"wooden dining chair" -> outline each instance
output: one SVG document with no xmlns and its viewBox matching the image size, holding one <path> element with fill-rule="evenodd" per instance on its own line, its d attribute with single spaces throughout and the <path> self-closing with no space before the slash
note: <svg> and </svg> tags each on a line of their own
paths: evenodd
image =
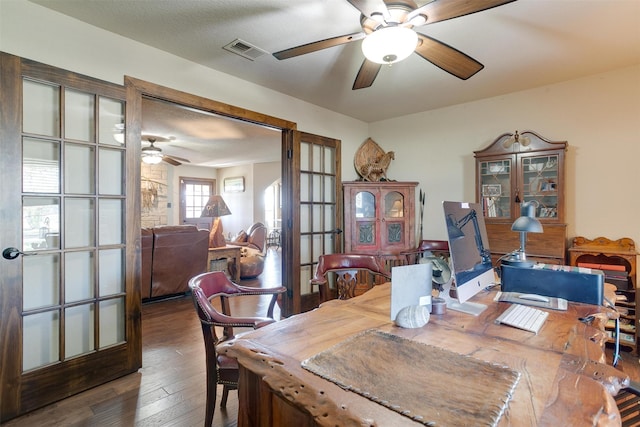
<svg viewBox="0 0 640 427">
<path fill-rule="evenodd" d="M 391 278 L 384 265 L 378 258 L 372 255 L 336 253 L 334 254 L 327 254 L 319 256 L 318 262 L 314 278 L 310 280 L 312 286 L 319 286 L 320 303 L 328 301 L 330 292 L 329 283 L 326 275 L 331 272 L 336 273 L 336 284 L 338 299 L 348 299 L 356 296 L 356 288 L 359 284 L 358 279 L 358 272 L 368 272 L 375 276 L 382 277 L 387 281 Z M 369 289 L 374 285 L 366 284 Z"/>
<path fill-rule="evenodd" d="M 210 427 L 212 423 L 215 409 L 217 389 L 218 384 L 223 385 L 223 392 L 220 406 L 225 408 L 229 391 L 237 389 L 239 373 L 237 360 L 217 353 L 216 346 L 235 337 L 233 327 L 244 327 L 256 329 L 275 322 L 273 311 L 279 294 L 286 292 L 286 287 L 264 288 L 257 288 L 241 286 L 230 281 L 223 271 L 202 273 L 190 279 L 189 283 L 196 311 L 201 323 L 205 347 L 206 367 L 206 407 L 205 426 Z M 237 297 L 271 295 L 270 300 L 265 317 L 234 317 L 231 312 L 229 300 Z M 216 331 L 216 327 L 223 327 L 223 333 L 219 337 Z"/>
</svg>

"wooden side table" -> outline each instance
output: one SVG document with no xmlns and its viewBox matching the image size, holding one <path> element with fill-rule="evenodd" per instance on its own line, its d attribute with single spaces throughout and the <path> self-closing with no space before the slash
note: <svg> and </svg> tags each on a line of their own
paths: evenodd
<svg viewBox="0 0 640 427">
<path fill-rule="evenodd" d="M 208 271 L 212 271 L 211 268 L 211 262 L 216 260 L 225 259 L 233 259 L 235 267 L 232 278 L 235 283 L 240 283 L 240 272 L 241 246 L 227 245 L 226 246 L 214 248 L 209 248 L 207 264 Z M 228 274 L 232 275 L 230 270 Z"/>
</svg>

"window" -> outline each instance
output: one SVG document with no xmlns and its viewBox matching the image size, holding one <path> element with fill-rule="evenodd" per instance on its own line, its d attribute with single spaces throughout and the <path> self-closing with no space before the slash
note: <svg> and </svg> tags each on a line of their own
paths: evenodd
<svg viewBox="0 0 640 427">
<path fill-rule="evenodd" d="M 180 177 L 180 222 L 183 224 L 194 224 L 201 228 L 209 228 L 211 223 L 211 218 L 200 218 L 203 209 L 210 196 L 215 194 L 216 182 L 214 179 L 191 178 Z"/>
</svg>

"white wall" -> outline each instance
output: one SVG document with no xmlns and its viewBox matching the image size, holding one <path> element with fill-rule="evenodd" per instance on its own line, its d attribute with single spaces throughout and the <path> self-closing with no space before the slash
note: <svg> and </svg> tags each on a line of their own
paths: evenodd
<svg viewBox="0 0 640 427">
<path fill-rule="evenodd" d="M 640 245 L 639 211 L 640 204 L 640 65 L 633 67 L 544 87 L 370 124 L 370 136 L 386 151 L 395 150 L 395 158 L 388 170 L 390 179 L 419 181 L 427 196 L 425 211 L 425 238 L 446 238 L 441 202 L 445 200 L 475 201 L 475 163 L 472 152 L 486 147 L 501 134 L 518 130 L 533 130 L 547 139 L 568 141 L 566 218 L 569 238 L 580 235 L 589 238 L 604 236 L 613 239 L 629 237 Z"/>
<path fill-rule="evenodd" d="M 302 101 L 294 98 L 210 69 L 84 23 L 25 0 L 0 0 L 0 50 L 9 53 L 122 85 L 126 75 L 283 119 L 297 123 L 299 130 L 342 140 L 347 146 L 358 145 L 367 138 L 368 125 L 363 122 Z"/>
<path fill-rule="evenodd" d="M 73 71 L 120 84 L 127 75 L 298 123 L 298 129 L 342 140 L 343 180 L 356 178 L 352 160 L 354 152 L 369 135 L 385 150 L 394 150 L 397 155 L 388 172 L 391 179 L 421 181 L 420 187 L 426 191 L 425 238 L 444 238 L 441 200 L 474 200 L 474 168 L 473 151 L 483 148 L 500 134 L 517 130 L 533 130 L 551 140 L 569 141 L 567 216 L 570 237 L 577 235 L 593 238 L 601 235 L 613 238 L 630 237 L 640 244 L 640 228 L 637 222 L 640 201 L 638 197 L 640 181 L 636 164 L 640 158 L 640 67 L 635 67 L 513 94 L 368 124 L 212 70 L 91 26 L 23 0 L 0 1 L 0 50 Z"/>
</svg>

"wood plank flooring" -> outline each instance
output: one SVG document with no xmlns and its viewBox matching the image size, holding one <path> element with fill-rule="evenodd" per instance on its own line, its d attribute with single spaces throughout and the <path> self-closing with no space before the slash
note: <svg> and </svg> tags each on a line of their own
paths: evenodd
<svg viewBox="0 0 640 427">
<path fill-rule="evenodd" d="M 143 305 L 142 321 L 143 333 L 143 368 L 138 372 L 53 404 L 3 424 L 7 427 L 56 426 L 134 426 L 138 427 L 157 426 L 201 427 L 204 423 L 205 405 L 205 371 L 204 348 L 199 321 L 196 316 L 190 296 Z M 279 267 L 280 252 L 269 250 L 266 269 L 258 280 L 242 281 L 242 285 L 267 287 L 280 285 Z M 221 409 L 219 401 L 222 391 L 220 386 L 213 425 L 224 427 L 237 427 L 237 393 L 231 391 L 226 409 Z M 624 352 L 619 368 L 640 382 L 640 367 L 637 357 Z M 259 314 L 266 308 L 262 301 L 256 301 L 260 304 Z M 611 351 L 607 349 L 607 355 L 611 361 Z"/>
</svg>

